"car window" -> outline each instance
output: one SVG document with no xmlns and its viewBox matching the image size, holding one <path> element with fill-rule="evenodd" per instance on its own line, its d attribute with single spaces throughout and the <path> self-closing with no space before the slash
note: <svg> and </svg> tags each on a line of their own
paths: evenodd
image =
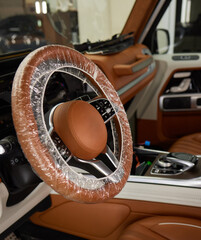
<svg viewBox="0 0 201 240">
<path fill-rule="evenodd" d="M 170 53 L 186 53 L 201 52 L 201 33 L 200 29 L 201 25 L 201 1 L 197 0 L 173 0 L 166 11 L 159 23 L 156 30 L 153 41 L 157 46 L 153 46 L 153 52 L 161 54 Z"/>
<path fill-rule="evenodd" d="M 115 34 L 120 34 L 136 0 L 127 0 L 126 4 L 120 0 L 59 0 L 55 1 L 51 0 L 42 1 L 28 0 L 23 1 L 21 0 L 8 0 L 6 1 L 1 1 L 0 16 L 0 54 L 4 54 L 10 52 L 27 49 L 34 49 L 44 45 L 54 43 L 70 46 L 88 41 L 93 42 L 110 39 Z"/>
</svg>

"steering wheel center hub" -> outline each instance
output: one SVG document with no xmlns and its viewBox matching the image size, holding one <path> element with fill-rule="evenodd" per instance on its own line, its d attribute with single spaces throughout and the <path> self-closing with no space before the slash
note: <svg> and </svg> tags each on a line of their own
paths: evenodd
<svg viewBox="0 0 201 240">
<path fill-rule="evenodd" d="M 53 117 L 53 123 L 55 132 L 57 133 L 64 143 L 69 149 L 73 155 L 79 158 L 83 159 L 88 160 L 92 159 L 96 157 L 103 151 L 106 146 L 107 140 L 107 130 L 104 122 L 101 116 L 97 110 L 90 104 L 84 101 L 76 100 L 77 101 L 72 101 L 61 104 L 55 109 Z"/>
</svg>

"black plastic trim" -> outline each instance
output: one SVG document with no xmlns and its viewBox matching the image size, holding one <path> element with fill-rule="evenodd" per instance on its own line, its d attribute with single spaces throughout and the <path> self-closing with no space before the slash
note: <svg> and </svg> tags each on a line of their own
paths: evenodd
<svg viewBox="0 0 201 240">
<path fill-rule="evenodd" d="M 176 56 L 172 56 L 172 60 L 177 61 L 184 61 L 195 60 L 199 60 L 199 56 L 197 55 L 174 55 Z"/>
<path fill-rule="evenodd" d="M 44 199 L 37 205 L 31 210 L 27 213 L 21 218 L 17 221 L 15 223 L 2 233 L 0 235 L 0 240 L 2 240 L 17 229 L 26 221 L 27 221 L 30 216 L 34 213 L 38 211 L 42 212 L 51 207 L 51 200 L 50 196 L 49 196 Z"/>
<path fill-rule="evenodd" d="M 29 222 L 25 222 L 16 232 L 16 235 L 19 235 L 20 239 L 35 240 L 86 240 L 83 238 L 79 237 L 69 234 L 51 229 L 39 226 L 35 224 L 34 225 L 31 221 L 27 221 Z"/>
</svg>

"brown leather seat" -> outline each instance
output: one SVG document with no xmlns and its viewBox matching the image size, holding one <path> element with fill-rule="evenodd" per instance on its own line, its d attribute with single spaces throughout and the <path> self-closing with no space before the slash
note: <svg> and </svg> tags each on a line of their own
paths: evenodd
<svg viewBox="0 0 201 240">
<path fill-rule="evenodd" d="M 190 153 L 196 155 L 200 155 L 201 153 L 201 133 L 196 133 L 194 134 L 188 135 L 183 137 L 179 139 L 173 144 L 169 150 L 171 152 L 181 152 Z"/>
<path fill-rule="evenodd" d="M 182 217 L 166 216 L 157 216 L 155 217 L 150 217 L 136 222 L 132 224 L 128 227 L 126 229 L 120 237 L 119 240 L 191 240 L 189 239 L 196 240 L 201 240 L 201 221 L 196 219 L 186 218 Z"/>
</svg>

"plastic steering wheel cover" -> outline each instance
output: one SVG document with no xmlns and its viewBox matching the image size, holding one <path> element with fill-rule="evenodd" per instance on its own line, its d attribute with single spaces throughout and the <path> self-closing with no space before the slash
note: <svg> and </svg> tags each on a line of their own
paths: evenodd
<svg viewBox="0 0 201 240">
<path fill-rule="evenodd" d="M 132 161 L 132 142 L 130 129 L 126 114 L 122 104 L 115 90 L 109 81 L 99 68 L 91 61 L 83 55 L 73 49 L 64 46 L 56 45 L 49 45 L 38 49 L 30 53 L 21 63 L 15 75 L 12 91 L 12 108 L 13 120 L 19 142 L 26 157 L 39 177 L 56 191 L 68 199 L 80 202 L 100 202 L 113 197 L 120 192 L 126 182 L 130 172 Z M 115 114 L 119 122 L 121 137 L 121 151 L 119 164 L 115 172 L 110 175 L 114 176 L 111 180 L 110 176 L 98 179 L 94 178 L 90 178 L 75 172 L 63 159 L 56 148 L 49 134 L 44 121 L 43 107 L 44 89 L 51 75 L 59 69 L 74 69 L 82 72 L 95 82 L 103 93 L 111 103 L 118 107 L 118 112 Z"/>
</svg>

